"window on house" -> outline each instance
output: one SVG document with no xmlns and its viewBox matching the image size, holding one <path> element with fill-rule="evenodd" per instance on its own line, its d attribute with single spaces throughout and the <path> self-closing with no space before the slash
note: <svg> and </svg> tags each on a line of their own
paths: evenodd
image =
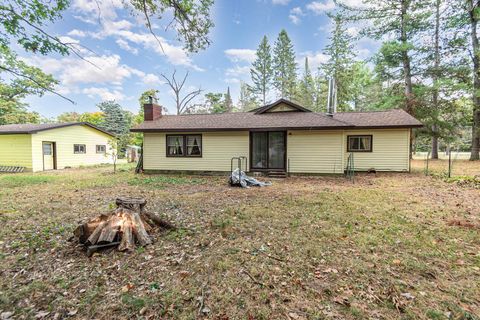
<svg viewBox="0 0 480 320">
<path fill-rule="evenodd" d="M 372 136 L 370 135 L 357 135 L 353 136 L 348 136 L 348 140 L 347 151 L 350 152 L 372 152 Z"/>
<path fill-rule="evenodd" d="M 202 157 L 202 135 L 167 135 L 166 144 L 167 142 L 167 156 L 174 157 Z"/>
<path fill-rule="evenodd" d="M 96 153 L 99 154 L 105 154 L 106 152 L 106 146 L 104 145 L 96 145 Z"/>
<path fill-rule="evenodd" d="M 85 154 L 86 152 L 86 145 L 82 144 L 74 144 L 74 154 Z"/>
<path fill-rule="evenodd" d="M 43 146 L 43 155 L 52 155 L 52 144 L 48 143 L 44 143 Z"/>
<path fill-rule="evenodd" d="M 186 144 L 187 156 L 201 156 L 201 136 L 199 135 L 189 135 L 187 136 L 186 137 Z"/>
</svg>

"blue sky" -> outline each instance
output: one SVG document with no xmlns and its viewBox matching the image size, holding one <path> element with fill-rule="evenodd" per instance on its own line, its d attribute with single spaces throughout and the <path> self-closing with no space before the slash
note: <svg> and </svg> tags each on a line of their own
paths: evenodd
<svg viewBox="0 0 480 320">
<path fill-rule="evenodd" d="M 159 103 L 168 108 L 170 113 L 174 113 L 173 99 L 167 85 L 161 80 L 160 73 L 171 74 L 175 68 L 180 76 L 189 71 L 188 88 L 201 88 L 207 92 L 225 92 L 230 86 L 234 101 L 238 98 L 240 81 L 249 81 L 249 67 L 262 36 L 266 34 L 272 45 L 280 30 L 285 28 L 293 41 L 299 64 L 303 68 L 303 58 L 308 55 L 313 70 L 327 58 L 321 53 L 327 43 L 331 24 L 325 12 L 335 10 L 335 3 L 331 0 L 306 1 L 284 0 L 217 0 L 212 11 L 215 26 L 210 35 L 213 44 L 204 51 L 189 55 L 182 50 L 182 44 L 175 41 L 175 33 L 163 30 L 167 21 L 154 20 L 156 34 L 160 37 L 164 52 L 148 32 L 141 16 L 133 17 L 120 0 L 110 0 L 100 1 L 100 12 L 94 0 L 73 0 L 71 6 L 62 19 L 49 27 L 50 32 L 63 38 L 67 42 L 78 43 L 81 53 L 91 64 L 72 55 L 64 57 L 52 55 L 44 57 L 23 55 L 26 60 L 52 74 L 60 81 L 58 91 L 75 101 L 75 105 L 49 93 L 41 98 L 33 97 L 28 99 L 32 109 L 47 117 L 54 117 L 62 112 L 71 111 L 81 112 L 97 110 L 95 105 L 103 100 L 115 98 L 125 109 L 138 112 L 138 96 L 147 89 L 154 88 L 160 90 Z M 368 40 L 362 40 L 357 43 L 357 51 L 361 59 L 370 56 L 376 45 Z M 348 33 L 357 34 L 356 26 L 349 26 Z M 348 0 L 353 4 L 359 0 Z M 94 51 L 85 50 L 83 46 Z"/>
</svg>

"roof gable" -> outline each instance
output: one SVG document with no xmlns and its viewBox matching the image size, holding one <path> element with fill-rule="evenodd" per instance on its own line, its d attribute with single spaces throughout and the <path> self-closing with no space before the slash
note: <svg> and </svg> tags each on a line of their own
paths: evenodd
<svg viewBox="0 0 480 320">
<path fill-rule="evenodd" d="M 311 111 L 297 104 L 285 99 L 281 98 L 273 103 L 254 110 L 255 114 L 259 114 L 275 112 L 311 112 Z"/>
</svg>

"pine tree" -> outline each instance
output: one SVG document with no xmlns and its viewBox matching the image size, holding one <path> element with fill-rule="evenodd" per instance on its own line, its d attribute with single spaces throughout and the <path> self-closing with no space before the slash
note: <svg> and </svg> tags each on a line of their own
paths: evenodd
<svg viewBox="0 0 480 320">
<path fill-rule="evenodd" d="M 303 76 L 301 80 L 298 84 L 298 89 L 296 93 L 296 101 L 303 106 L 309 109 L 313 109 L 315 106 L 315 81 L 311 73 L 309 66 L 308 57 L 305 57 L 305 61 L 304 70 Z"/>
<path fill-rule="evenodd" d="M 274 86 L 278 91 L 281 98 L 292 99 L 296 89 L 296 73 L 297 65 L 295 61 L 295 54 L 292 43 L 286 31 L 282 29 L 275 43 L 273 63 L 274 69 L 274 77 L 273 82 Z"/>
<path fill-rule="evenodd" d="M 233 102 L 231 96 L 229 86 L 227 89 L 227 93 L 225 94 L 224 101 L 225 112 L 232 112 L 233 110 Z"/>
<path fill-rule="evenodd" d="M 459 113 L 458 102 L 458 94 L 472 85 L 469 80 L 467 86 L 464 80 L 466 74 L 468 79 L 471 73 L 468 69 L 468 62 L 469 56 L 458 50 L 452 43 L 457 44 L 452 38 L 457 32 L 449 19 L 456 14 L 444 9 L 454 5 L 450 0 L 434 0 L 428 10 L 432 12 L 429 26 L 420 37 L 424 41 L 420 41 L 421 50 L 424 54 L 420 63 L 426 67 L 421 69 L 423 79 L 431 79 L 423 84 L 422 91 L 417 90 L 416 99 L 422 103 L 416 106 L 416 116 L 426 126 L 419 132 L 431 139 L 431 159 L 438 159 L 438 152 L 440 140 L 444 142 L 453 142 L 452 137 L 461 135 L 460 129 L 466 119 L 463 108 Z"/>
<path fill-rule="evenodd" d="M 251 88 L 254 93 L 260 96 L 264 106 L 266 103 L 266 96 L 268 93 L 271 86 L 273 76 L 272 63 L 271 49 L 268 40 L 267 36 L 264 36 L 257 50 L 256 55 L 256 60 L 252 63 L 252 67 L 250 71 L 252 82 L 253 84 Z"/>
<path fill-rule="evenodd" d="M 129 118 L 126 113 L 119 104 L 114 101 L 105 101 L 96 105 L 102 111 L 104 115 L 104 120 L 102 124 L 103 128 L 108 131 L 119 136 L 121 135 L 128 134 L 130 125 Z"/>
<path fill-rule="evenodd" d="M 324 52 L 329 58 L 329 60 L 321 66 L 327 78 L 333 78 L 337 89 L 337 107 L 339 111 L 346 111 L 350 109 L 350 105 L 352 102 L 352 87 L 351 89 L 354 60 L 355 56 L 353 49 L 353 40 L 346 30 L 345 23 L 339 14 L 330 17 L 334 20 L 335 25 L 334 29 L 329 39 L 329 43 L 325 48 Z"/>
<path fill-rule="evenodd" d="M 471 153 L 470 160 L 480 160 L 480 42 L 478 34 L 478 24 L 480 20 L 480 5 L 478 0 L 454 0 L 449 8 L 450 23 L 458 29 L 455 35 L 454 41 L 460 44 L 460 48 L 469 53 L 471 72 L 473 80 L 471 86 L 473 108 L 472 113 L 472 124 Z"/>
<path fill-rule="evenodd" d="M 402 101 L 398 101 L 409 114 L 414 114 L 415 104 L 415 98 L 413 90 L 412 74 L 417 71 L 413 69 L 412 58 L 413 54 L 417 49 L 414 44 L 416 36 L 428 26 L 428 21 L 429 11 L 424 9 L 428 4 L 428 0 L 393 0 L 389 1 L 379 0 L 363 0 L 364 5 L 360 8 L 356 7 L 349 7 L 343 3 L 341 6 L 348 11 L 344 16 L 353 21 L 357 21 L 361 20 L 369 22 L 361 33 L 376 40 L 383 40 L 388 39 L 387 44 L 388 44 L 383 53 L 388 53 L 388 59 L 392 62 L 389 67 L 396 66 L 400 66 L 401 72 L 397 73 L 397 79 L 403 83 L 403 88 Z"/>
<path fill-rule="evenodd" d="M 257 107 L 257 101 L 255 96 L 248 85 L 242 81 L 240 84 L 240 95 L 238 103 L 238 107 L 240 111 L 244 112 L 248 111 Z"/>
</svg>

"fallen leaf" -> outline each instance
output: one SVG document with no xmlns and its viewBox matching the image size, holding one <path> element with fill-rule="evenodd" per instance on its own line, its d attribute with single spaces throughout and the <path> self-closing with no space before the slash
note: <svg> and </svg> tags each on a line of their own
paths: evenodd
<svg viewBox="0 0 480 320">
<path fill-rule="evenodd" d="M 7 320 L 12 319 L 12 317 L 14 314 L 14 312 L 2 312 L 0 315 L 0 319 L 3 320 Z"/>
<path fill-rule="evenodd" d="M 49 312 L 43 311 L 39 311 L 35 316 L 36 319 L 40 319 L 45 317 L 51 313 Z"/>
<path fill-rule="evenodd" d="M 350 306 L 350 302 L 348 297 L 344 296 L 338 296 L 333 299 L 334 302 L 345 306 Z"/>
<path fill-rule="evenodd" d="M 401 293 L 401 296 L 407 299 L 408 300 L 412 300 L 416 297 L 414 296 L 410 293 Z"/>
</svg>

